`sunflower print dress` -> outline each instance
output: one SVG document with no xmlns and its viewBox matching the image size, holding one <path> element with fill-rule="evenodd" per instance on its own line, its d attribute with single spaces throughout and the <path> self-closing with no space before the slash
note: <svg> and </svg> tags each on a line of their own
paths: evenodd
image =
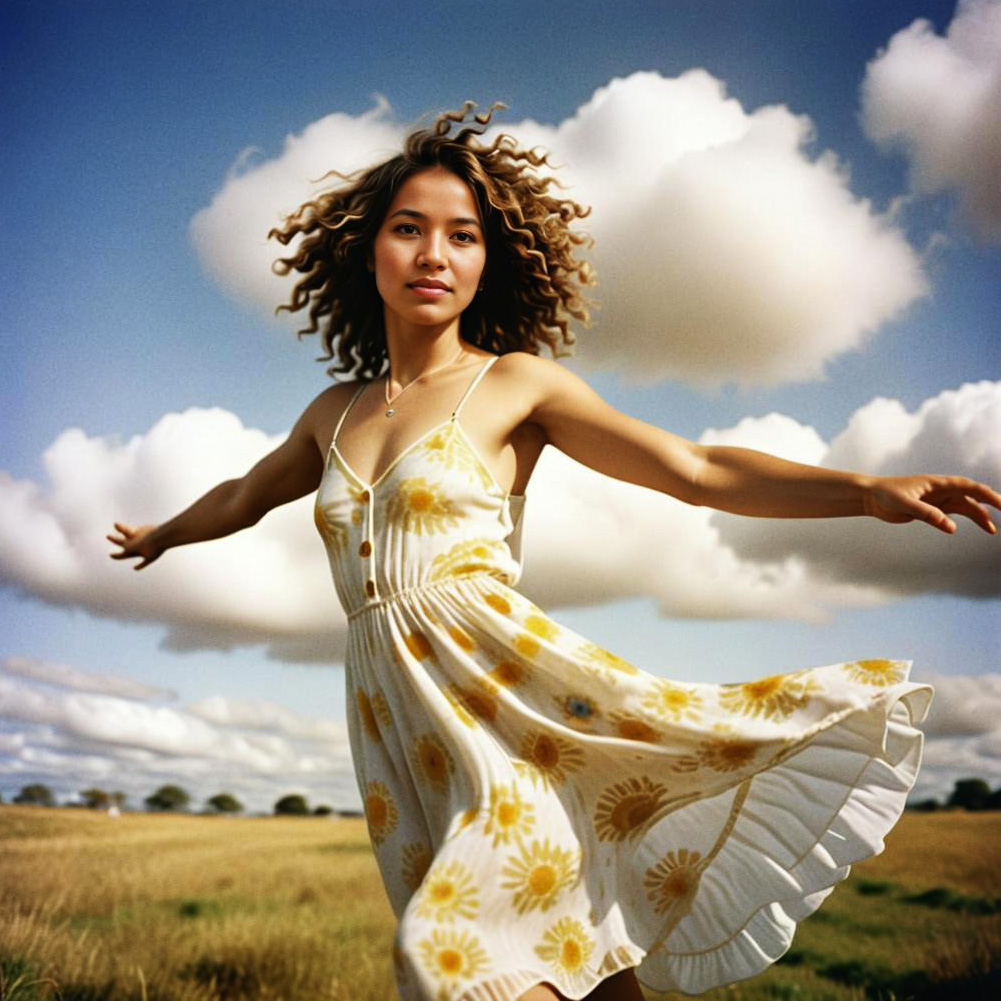
<svg viewBox="0 0 1001 1001">
<path fill-rule="evenodd" d="M 519 578 L 522 496 L 507 494 L 494 479 L 458 421 L 462 407 L 494 360 L 490 358 L 471 381 L 450 418 L 411 444 L 374 483 L 362 482 L 337 450 L 337 436 L 356 395 L 338 421 L 314 509 L 336 589 L 350 622 L 345 659 L 350 747 L 374 854 L 398 924 L 392 950 L 395 976 L 403 1001 L 514 1001 L 534 984 L 548 981 L 570 999 L 581 999 L 608 976 L 629 966 L 650 990 L 696 993 L 755 975 L 787 951 L 797 923 L 816 909 L 854 863 L 880 852 L 917 776 L 931 687 L 908 682 L 909 661 L 874 659 L 775 674 L 742 684 L 678 683 L 647 673 L 560 625 L 514 589 Z"/>
</svg>

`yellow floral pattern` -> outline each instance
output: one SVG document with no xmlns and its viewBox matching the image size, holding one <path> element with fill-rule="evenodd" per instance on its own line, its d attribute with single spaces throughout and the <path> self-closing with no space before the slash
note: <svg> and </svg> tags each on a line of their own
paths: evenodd
<svg viewBox="0 0 1001 1001">
<path fill-rule="evenodd" d="M 818 691 L 818 683 L 801 672 L 789 674 L 775 674 L 740 684 L 729 684 L 721 686 L 720 703 L 726 710 L 748 716 L 775 719 L 786 717 L 806 706 L 812 693 Z"/>
<path fill-rule="evenodd" d="M 563 981 L 575 989 L 586 982 L 589 961 L 594 949 L 594 940 L 588 933 L 584 925 L 580 920 L 570 917 L 564 917 L 547 929 L 541 941 L 535 948 L 536 954 L 545 961 L 559 974 Z"/>
<path fill-rule="evenodd" d="M 489 811 L 483 830 L 485 834 L 492 834 L 492 845 L 507 844 L 520 839 L 531 832 L 535 821 L 535 808 L 532 803 L 522 798 L 515 784 L 495 784 L 491 783 Z"/>
<path fill-rule="evenodd" d="M 428 845 L 421 841 L 416 841 L 403 846 L 401 876 L 404 883 L 411 892 L 416 892 L 428 871 L 433 860 L 431 850 Z"/>
<path fill-rule="evenodd" d="M 523 735 L 519 750 L 520 758 L 532 767 L 527 771 L 527 776 L 551 788 L 562 786 L 567 780 L 568 776 L 583 769 L 585 762 L 584 755 L 580 746 L 561 736 L 555 735 L 543 730 L 533 729 Z"/>
<path fill-rule="evenodd" d="M 358 687 L 355 692 L 357 708 L 359 717 L 369 738 L 375 742 L 381 742 L 381 734 L 370 699 L 364 689 Z"/>
<path fill-rule="evenodd" d="M 486 677 L 498 685 L 506 688 L 527 685 L 531 680 L 531 671 L 525 663 L 517 660 L 510 659 L 497 662 L 487 673 Z"/>
<path fill-rule="evenodd" d="M 503 552 L 503 543 L 487 538 L 477 538 L 457 543 L 433 560 L 428 573 L 428 580 L 440 580 L 462 575 L 491 570 L 496 564 L 498 554 Z"/>
<path fill-rule="evenodd" d="M 416 910 L 419 915 L 440 922 L 451 923 L 457 918 L 474 919 L 479 911 L 479 891 L 476 885 L 473 872 L 459 860 L 453 860 L 444 864 L 433 866 L 424 879 L 417 898 Z"/>
<path fill-rule="evenodd" d="M 657 678 L 643 697 L 643 707 L 664 720 L 677 722 L 683 720 L 698 721 L 702 714 L 702 697 L 696 690 L 688 686 L 679 685 Z"/>
<path fill-rule="evenodd" d="M 584 663 L 604 673 L 613 680 L 616 674 L 636 675 L 640 672 L 636 667 L 624 659 L 590 641 L 586 641 L 577 648 L 576 654 L 583 659 Z"/>
<path fill-rule="evenodd" d="M 403 531 L 419 535 L 443 533 L 458 525 L 458 514 L 452 501 L 443 494 L 439 487 L 422 477 L 412 477 L 400 482 L 386 504 L 386 517 Z"/>
<path fill-rule="evenodd" d="M 650 724 L 646 719 L 628 712 L 618 710 L 609 714 L 609 720 L 613 727 L 616 735 L 625 739 L 656 744 L 662 742 L 663 738 L 662 732 Z"/>
<path fill-rule="evenodd" d="M 399 926 L 391 953 L 401 998 L 452 1001 L 471 996 L 515 998 L 527 990 L 526 975 L 545 979 L 565 995 L 585 996 L 617 970 L 637 965 L 697 995 L 718 985 L 700 980 L 707 970 L 727 969 L 726 944 L 744 928 L 749 963 L 763 967 L 789 922 L 772 923 L 776 893 L 800 910 L 837 881 L 851 862 L 837 856 L 842 844 L 878 844 L 913 783 L 920 735 L 906 724 L 902 706 L 919 719 L 926 691 L 908 681 L 908 662 L 874 659 L 762 676 L 730 684 L 708 683 L 704 665 L 688 665 L 686 682 L 655 676 L 559 623 L 519 592 L 522 496 L 507 496 L 456 418 L 428 431 L 366 486 L 332 447 L 312 512 L 349 625 L 344 659 L 350 744 L 367 831 Z M 355 448 L 375 448 L 387 424 L 349 421 Z M 720 933 L 692 960 L 686 918 Z M 804 861 L 789 879 L 743 879 L 755 855 L 770 874 Z M 726 890 L 740 880 L 740 902 Z M 894 714 L 893 740 L 886 740 L 890 712 Z M 846 840 L 824 836 L 849 827 Z M 745 928 L 747 913 L 762 916 Z"/>
<path fill-rule="evenodd" d="M 509 856 L 502 873 L 505 878 L 501 884 L 504 889 L 513 891 L 512 905 L 520 915 L 535 909 L 546 911 L 559 901 L 564 890 L 576 880 L 582 852 L 580 848 L 564 848 L 551 844 L 548 837 L 541 841 L 533 840 L 530 846 L 523 844 L 517 854 Z"/>
<path fill-rule="evenodd" d="M 476 478 L 483 488 L 490 489 L 492 485 L 492 477 L 479 460 L 478 456 L 471 452 L 465 442 L 461 440 L 461 433 L 454 422 L 448 422 L 424 440 L 424 450 L 428 458 L 449 470 L 454 469 L 467 473 Z"/>
<path fill-rule="evenodd" d="M 599 797 L 594 813 L 594 828 L 600 840 L 619 841 L 635 838 L 654 815 L 667 804 L 667 789 L 663 784 L 655 783 L 647 775 L 635 776 L 606 788 Z"/>
<path fill-rule="evenodd" d="M 906 676 L 906 666 L 905 662 L 882 659 L 861 660 L 845 665 L 845 669 L 852 680 L 869 685 L 883 687 L 900 683 Z"/>
<path fill-rule="evenodd" d="M 644 887 L 656 913 L 662 914 L 688 900 L 697 888 L 702 870 L 700 864 L 701 852 L 682 848 L 676 851 L 670 849 L 655 866 L 649 867 L 644 874 Z"/>
<path fill-rule="evenodd" d="M 418 951 L 425 967 L 436 981 L 454 989 L 462 982 L 469 981 L 489 968 L 489 957 L 478 937 L 469 931 L 434 928 L 429 936 L 418 942 Z M 449 1001 L 454 995 L 448 994 Z"/>
<path fill-rule="evenodd" d="M 417 773 L 432 787 L 441 793 L 447 789 L 450 776 L 455 772 L 455 765 L 453 756 L 437 733 L 429 732 L 422 735 L 416 740 L 415 757 L 418 768 Z"/>
<path fill-rule="evenodd" d="M 399 820 L 399 811 L 386 784 L 378 780 L 373 780 L 368 783 L 364 804 L 364 810 L 370 836 L 375 845 L 380 845 L 395 830 Z"/>
</svg>

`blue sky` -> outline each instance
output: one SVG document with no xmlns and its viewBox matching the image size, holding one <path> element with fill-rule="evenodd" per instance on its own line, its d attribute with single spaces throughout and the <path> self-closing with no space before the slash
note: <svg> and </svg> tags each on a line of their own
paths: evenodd
<svg viewBox="0 0 1001 1001">
<path fill-rule="evenodd" d="M 996 307 L 1001 255 L 989 211 L 969 212 L 976 169 L 921 181 L 922 132 L 893 147 L 875 142 L 861 115 L 867 63 L 919 17 L 931 22 L 925 33 L 943 40 L 957 11 L 954 3 L 762 0 L 624 3 L 481 3 L 438 0 L 415 10 L 388 3 L 6 3 L 0 10 L 4 133 L 0 214 L 5 224 L 0 311 L 5 347 L 0 379 L 6 417 L 0 430 L 0 464 L 9 498 L 31 486 L 67 532 L 132 515 L 120 510 L 69 512 L 59 498 L 104 496 L 85 465 L 61 467 L 67 479 L 58 489 L 42 456 L 70 428 L 113 449 L 188 408 L 221 408 L 247 428 L 280 437 L 327 380 L 313 341 L 296 342 L 288 322 L 271 319 L 258 296 L 240 294 L 243 272 L 212 273 L 190 224 L 239 178 L 283 157 L 292 138 L 334 112 L 359 120 L 382 98 L 391 108 L 382 118 L 396 128 L 469 99 L 509 104 L 501 124 L 533 123 L 549 136 L 617 78 L 636 88 L 702 68 L 748 115 L 771 104 L 811 120 L 814 136 L 782 161 L 798 171 L 833 153 L 852 207 L 888 224 L 922 273 L 923 292 L 899 292 L 893 308 L 873 309 L 872 330 L 824 356 L 819 374 L 741 387 L 723 373 L 712 386 L 687 377 L 670 347 L 663 348 L 665 377 L 640 386 L 626 361 L 626 327 L 580 332 L 579 370 L 616 406 L 693 439 L 777 412 L 791 420 L 773 445 L 806 448 L 806 427 L 828 445 L 878 396 L 925 420 L 906 457 L 955 457 L 959 472 L 997 476 L 997 454 L 968 416 L 999 413 L 984 402 L 996 388 L 942 401 L 941 394 L 998 377 Z M 19 522 L 11 501 L 2 545 L 0 687 L 0 791 L 7 797 L 35 778 L 67 795 L 91 782 L 150 792 L 156 776 L 186 777 L 198 795 L 211 795 L 219 775 L 261 810 L 291 787 L 342 805 L 357 805 L 342 733 L 310 745 L 313 720 L 344 724 L 341 668 L 268 655 L 240 621 L 221 613 L 180 651 L 162 645 L 183 605 L 155 591 L 186 587 L 177 553 L 144 573 L 142 600 L 103 590 L 107 568 L 96 565 L 93 587 L 66 584 L 35 525 Z M 636 572 L 646 582 L 581 598 L 532 570 L 531 535 L 525 584 L 558 618 L 657 673 L 729 680 L 871 654 L 914 658 L 917 676 L 963 676 L 956 689 L 983 709 L 997 670 L 997 546 L 961 527 L 962 540 L 925 541 L 911 525 L 898 536 L 916 563 L 847 573 L 830 554 L 776 535 L 774 558 L 806 552 L 801 614 L 783 617 L 777 606 L 685 610 L 673 584 L 657 584 L 654 568 Z M 120 720 L 125 709 L 214 728 L 211 754 L 103 729 L 84 732 L 75 722 L 80 692 L 104 699 L 88 709 Z M 997 735 L 967 720 L 941 732 L 926 772 L 928 792 L 946 789 L 956 768 L 975 768 L 1001 782 Z M 281 735 L 291 770 L 257 764 L 231 743 L 250 734 Z M 713 524 L 746 561 L 765 544 L 723 521 Z M 880 432 L 872 412 L 839 454 L 861 455 Z M 905 100 L 890 86 L 871 101 L 891 119 Z M 218 705 L 249 700 L 242 722 L 220 723 Z M 87 682 L 88 672 L 148 685 L 138 694 L 122 684 Z M 934 582 L 940 559 L 955 561 L 949 585 Z M 332 763 L 330 777 L 301 763 L 314 758 Z M 217 213 L 208 220 L 225 243 L 228 222 Z M 93 557 L 79 551 L 75 567 L 85 573 Z M 630 315 L 611 300 L 607 313 L 616 320 Z M 941 425 L 955 437 L 931 439 Z M 995 55 L 973 52 L 989 68 Z"/>
</svg>

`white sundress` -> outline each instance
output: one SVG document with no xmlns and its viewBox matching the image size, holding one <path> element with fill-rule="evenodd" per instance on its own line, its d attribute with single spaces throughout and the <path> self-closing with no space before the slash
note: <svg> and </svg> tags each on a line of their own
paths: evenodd
<svg viewBox="0 0 1001 1001">
<path fill-rule="evenodd" d="M 878 853 L 916 778 L 931 687 L 908 682 L 909 661 L 873 659 L 777 674 L 740 684 L 680 683 L 649 674 L 562 626 L 513 589 L 520 576 L 521 496 L 508 495 L 494 479 L 460 424 L 461 408 L 496 358 L 488 359 L 471 382 L 450 418 L 412 442 L 372 484 L 361 481 L 337 450 L 337 436 L 357 393 L 337 424 L 314 509 L 337 591 L 350 622 L 345 661 L 350 745 L 374 854 L 398 924 L 393 946 L 394 971 L 403 1001 L 514 1001 L 533 985 L 545 981 L 577 1000 L 610 975 L 629 966 L 651 990 L 696 993 L 756 975 L 788 949 L 797 923 L 816 909 L 854 863 Z"/>
</svg>

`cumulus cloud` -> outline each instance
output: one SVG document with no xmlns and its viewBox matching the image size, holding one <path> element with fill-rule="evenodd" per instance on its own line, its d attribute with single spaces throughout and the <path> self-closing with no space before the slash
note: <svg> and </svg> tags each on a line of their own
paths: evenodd
<svg viewBox="0 0 1001 1001">
<path fill-rule="evenodd" d="M 189 649 L 263 643 L 273 658 L 331 663 L 343 656 L 345 626 L 306 497 L 274 511 L 251 530 L 202 545 L 176 548 L 140 574 L 107 556 L 111 548 L 103 537 L 113 519 L 158 521 L 184 507 L 219 480 L 241 474 L 280 439 L 248 428 L 226 411 L 194 409 L 163 417 L 148 433 L 130 439 L 90 438 L 76 428 L 63 433 L 42 457 L 49 482 L 17 481 L 0 472 L 0 581 L 43 600 L 122 620 L 162 623 L 168 648 Z M 997 594 L 1000 577 L 996 545 L 968 523 L 952 538 L 921 525 L 891 526 L 866 519 L 788 520 L 735 518 L 602 476 L 549 447 L 533 475 L 526 512 L 526 569 L 520 587 L 547 608 L 594 604 L 636 596 L 651 597 L 668 616 L 825 619 L 834 608 L 877 604 L 903 593 Z M 814 430 L 783 414 L 744 420 L 731 429 L 705 431 L 702 441 L 750 446 L 805 462 L 879 473 L 949 470 L 991 482 L 1001 481 L 1001 383 L 982 382 L 942 393 L 909 414 L 897 401 L 877 399 L 854 413 L 843 433 L 827 445 Z M 13 659 L 7 670 L 73 689 L 82 683 L 71 672 Z M 249 727 L 258 710 L 251 703 L 225 707 Z M 214 724 L 226 724 L 219 707 L 209 703 L 195 710 Z"/>
<path fill-rule="evenodd" d="M 887 46 L 868 65 L 862 88 L 862 117 L 867 134 L 882 147 L 904 149 L 910 161 L 911 184 L 918 193 L 954 190 L 971 224 L 985 238 L 1001 240 L 1001 84 L 1001 0 L 961 0 L 944 37 L 937 35 L 931 22 L 921 18 L 893 36 Z"/>
<path fill-rule="evenodd" d="M 933 797 L 944 801 L 951 792 L 957 779 L 978 777 L 985 779 L 993 788 L 1001 783 L 1001 674 L 994 673 L 976 676 L 923 674 L 918 680 L 935 686 L 935 696 L 929 713 L 922 727 L 926 737 L 921 769 L 913 795 L 914 800 Z"/>
<path fill-rule="evenodd" d="M 722 541 L 747 561 L 802 560 L 816 578 L 876 587 L 903 595 L 939 591 L 980 598 L 1001 594 L 1001 551 L 967 519 L 958 519 L 959 531 L 951 537 L 918 523 L 900 527 L 868 519 L 836 519 L 819 524 L 809 519 L 767 520 L 740 518 L 716 512 L 711 520 Z M 808 428 L 796 430 L 783 419 L 785 440 L 802 448 L 800 459 L 830 467 L 890 476 L 926 472 L 951 472 L 991 483 L 1001 482 L 1001 382 L 982 381 L 941 393 L 910 413 L 897 401 L 879 398 L 853 414 L 845 430 L 825 448 L 819 450 Z M 761 422 L 749 421 L 727 431 L 707 433 L 705 440 L 768 449 L 768 436 Z"/>
<path fill-rule="evenodd" d="M 19 676 L 57 687 L 98 694 L 113 695 L 128 699 L 147 700 L 162 699 L 169 700 L 176 697 L 176 693 L 171 690 L 142 683 L 134 679 L 114 674 L 86 672 L 65 664 L 61 664 L 20 656 L 9 656 L 0 661 L 0 673 Z"/>
<path fill-rule="evenodd" d="M 929 738 L 984 737 L 995 740 L 1001 724 L 1001 673 L 976 676 L 958 676 L 928 675 L 921 680 L 935 686 L 936 692 L 931 709 L 922 728 Z M 1001 757 L 1001 744 L 993 750 Z"/>
<path fill-rule="evenodd" d="M 312 800 L 355 810 L 359 805 L 345 722 L 304 717 L 267 700 L 240 701 L 217 694 L 185 707 L 151 704 L 163 694 L 151 688 L 143 702 L 138 681 L 131 696 L 84 694 L 100 688 L 108 676 L 70 668 L 79 691 L 55 690 L 45 682 L 44 669 L 15 679 L 0 675 L 0 785 L 12 794 L 29 782 L 46 782 L 67 800 L 91 783 L 124 791 L 136 807 L 161 783 L 180 782 L 193 794 L 196 804 L 217 792 L 231 790 L 251 809 L 267 810 L 286 791 L 303 791 Z M 65 665 L 50 665 L 55 676 L 66 673 Z"/>
<path fill-rule="evenodd" d="M 171 649 L 228 648 L 238 643 L 288 644 L 305 659 L 337 660 L 343 621 L 309 511 L 308 499 L 274 510 L 250 531 L 204 545 L 178 548 L 139 574 L 108 557 L 111 547 L 104 537 L 115 521 L 156 523 L 172 516 L 221 480 L 241 475 L 283 439 L 243 426 L 237 417 L 221 409 L 192 409 L 182 414 L 166 414 L 146 433 L 123 442 L 116 437 L 89 437 L 80 429 L 65 430 L 41 457 L 49 481 L 46 486 L 0 474 L 0 581 L 54 604 L 84 608 L 94 614 L 126 621 L 155 621 L 167 625 L 166 646 Z"/>
<path fill-rule="evenodd" d="M 596 295 L 602 305 L 580 351 L 581 362 L 593 370 L 609 368 L 642 382 L 677 377 L 700 385 L 781 383 L 819 377 L 829 359 L 852 350 L 926 291 L 919 260 L 899 229 L 850 191 L 847 171 L 831 151 L 812 156 L 813 128 L 809 119 L 778 105 L 747 111 L 705 70 L 691 70 L 676 78 L 640 72 L 602 87 L 571 117 L 552 127 L 529 120 L 503 126 L 526 145 L 541 145 L 551 151 L 569 195 L 594 207 L 586 227 L 598 240 L 594 256 L 600 282 Z M 404 132 L 384 102 L 363 116 L 329 115 L 288 139 L 279 157 L 255 163 L 242 154 L 215 198 L 191 220 L 190 235 L 203 264 L 232 295 L 271 310 L 288 296 L 289 280 L 275 277 L 269 267 L 281 248 L 264 240 L 268 228 L 318 189 L 308 182 L 333 167 L 343 171 L 384 158 L 398 147 Z"/>
</svg>

